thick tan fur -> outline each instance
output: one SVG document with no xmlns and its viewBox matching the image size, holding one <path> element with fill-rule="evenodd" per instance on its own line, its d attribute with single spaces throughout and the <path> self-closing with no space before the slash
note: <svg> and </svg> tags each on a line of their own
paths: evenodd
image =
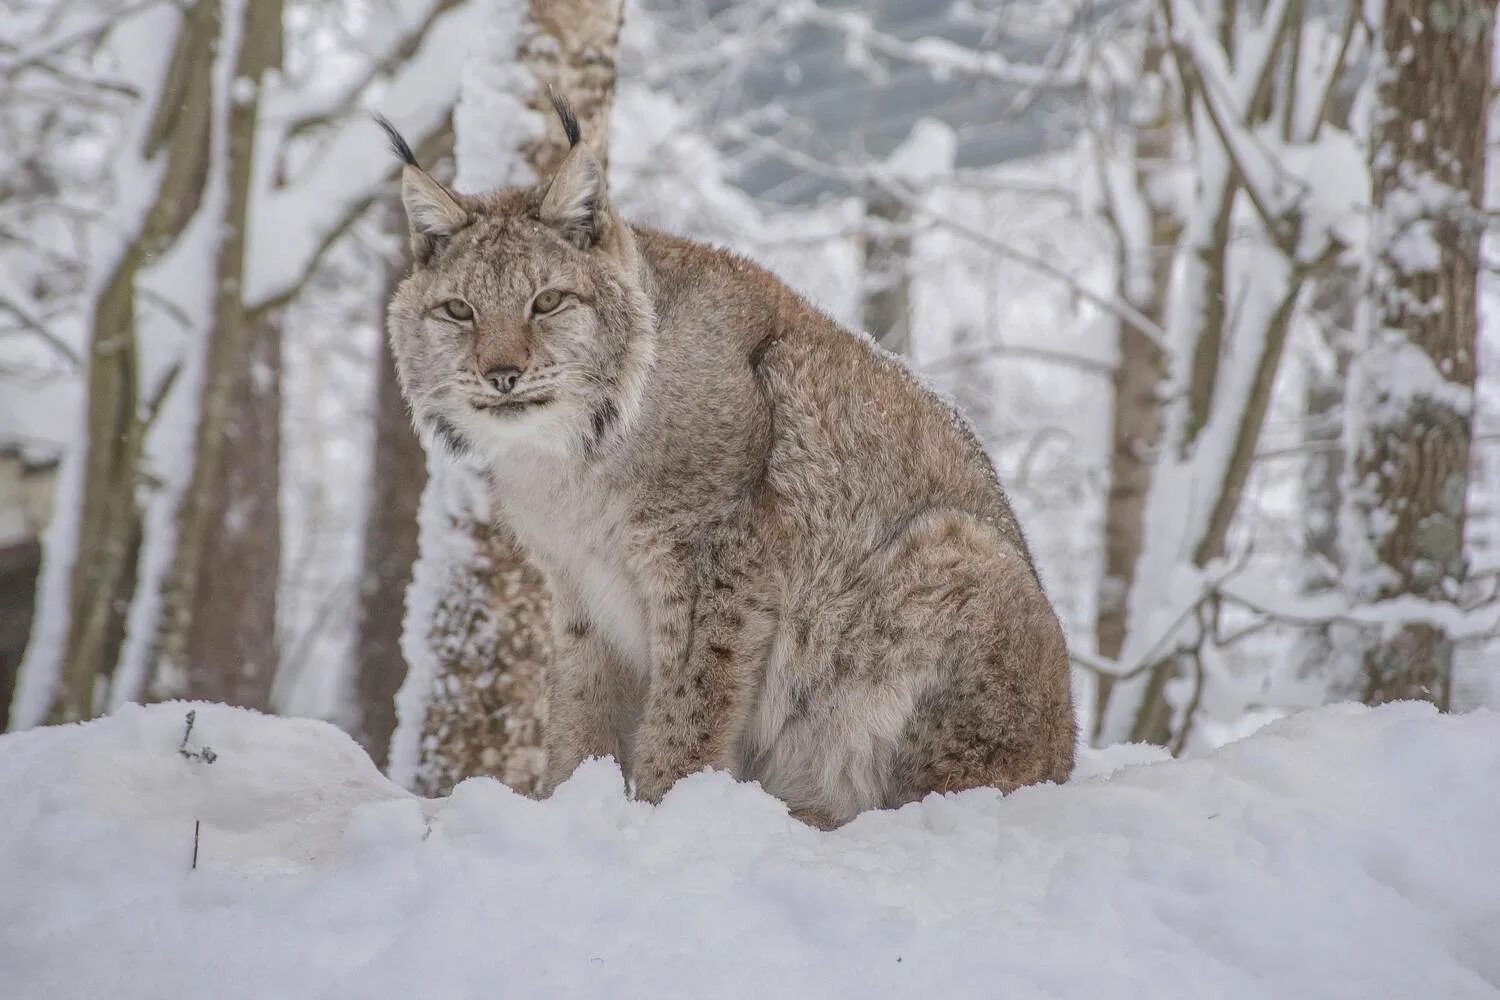
<svg viewBox="0 0 1500 1000">
<path fill-rule="evenodd" d="M 613 755 L 625 766 L 636 795 L 655 802 L 680 778 L 709 766 L 761 784 L 809 822 L 835 826 L 865 809 L 898 805 L 932 792 L 1067 779 L 1073 763 L 1075 729 L 1064 638 L 993 468 L 967 425 L 895 360 L 830 320 L 766 271 L 730 253 L 625 223 L 612 209 L 593 155 L 580 144 L 545 187 L 472 197 L 450 194 L 413 164 L 404 173 L 416 265 L 390 306 L 389 328 L 403 388 L 423 436 L 487 470 L 497 508 L 548 580 L 556 607 L 556 660 L 548 677 L 547 788 L 555 787 L 587 756 Z M 520 371 L 512 388 L 490 374 Z"/>
</svg>

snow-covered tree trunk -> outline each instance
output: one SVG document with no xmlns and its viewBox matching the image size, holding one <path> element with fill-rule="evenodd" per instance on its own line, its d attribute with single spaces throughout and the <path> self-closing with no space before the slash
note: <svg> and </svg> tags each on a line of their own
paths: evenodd
<svg viewBox="0 0 1500 1000">
<path fill-rule="evenodd" d="M 427 794 L 439 794 L 467 776 L 494 775 L 522 792 L 533 792 L 542 772 L 542 671 L 550 653 L 549 600 L 539 573 L 527 563 L 490 507 L 482 474 L 435 454 L 428 457 L 429 480 L 421 504 L 420 547 L 402 640 L 410 670 L 398 699 L 398 726 L 389 764 L 392 777 Z M 455 120 L 459 188 L 467 191 L 534 182 L 550 173 L 566 151 L 566 141 L 551 112 L 546 88 L 553 85 L 574 104 L 586 138 L 602 161 L 608 150 L 608 122 L 615 84 L 615 62 L 623 10 L 621 0 L 492 0 L 482 5 L 483 36 L 474 43 Z"/>
<path fill-rule="evenodd" d="M 1343 559 L 1338 537 L 1341 512 L 1344 502 L 1344 474 L 1346 459 L 1339 432 L 1344 418 L 1351 357 L 1353 319 L 1358 295 L 1358 275 L 1341 268 L 1319 283 L 1311 310 L 1320 315 L 1320 329 L 1307 347 L 1307 360 L 1303 367 L 1301 501 L 1302 591 L 1311 597 L 1340 589 Z M 1309 629 L 1297 639 L 1296 654 L 1302 676 L 1321 678 L 1331 695 L 1340 698 L 1355 696 L 1347 687 L 1347 629 L 1333 622 Z"/>
<path fill-rule="evenodd" d="M 281 331 L 273 313 L 247 310 L 243 295 L 262 83 L 281 64 L 282 0 L 250 0 L 232 34 L 239 44 L 221 142 L 210 162 L 222 172 L 211 323 L 201 375 L 192 470 L 176 514 L 175 546 L 169 575 L 164 579 L 159 641 L 151 666 L 151 693 L 267 709 L 277 660 L 276 609 L 280 546 L 279 504 Z"/>
<path fill-rule="evenodd" d="M 408 671 L 401 650 L 401 632 L 407 591 L 418 554 L 418 515 L 426 477 L 425 459 L 402 397 L 388 338 L 381 336 L 377 366 L 373 441 L 364 535 L 354 670 L 358 718 L 355 734 L 377 765 L 385 767 L 396 725 L 395 699 Z M 394 247 L 401 249 L 390 261 L 379 304 L 381 313 L 406 274 L 405 251 L 407 222 L 398 198 L 394 198 L 381 210 Z"/>
<path fill-rule="evenodd" d="M 1377 49 L 1377 97 L 1369 149 L 1373 204 L 1360 349 L 1356 358 L 1349 435 L 1352 457 L 1345 534 L 1347 587 L 1362 602 L 1403 597 L 1446 603 L 1456 599 L 1465 580 L 1464 536 L 1479 320 L 1477 285 L 1495 5 L 1487 0 L 1386 0 Z M 1384 630 L 1364 656 L 1364 698 L 1371 703 L 1413 698 L 1448 706 L 1454 646 L 1442 629 L 1432 624 L 1403 623 Z"/>
<path fill-rule="evenodd" d="M 1161 439 L 1168 358 L 1161 344 L 1135 325 L 1122 322 L 1118 325 L 1117 356 L 1113 388 L 1109 481 L 1104 518 L 1104 559 L 1095 628 L 1096 651 L 1111 660 L 1120 656 L 1126 633 L 1126 613 L 1143 542 L 1146 505 L 1154 463 Z M 1163 43 L 1152 38 L 1144 51 L 1140 91 L 1133 114 L 1132 182 L 1128 191 L 1114 193 L 1108 203 L 1118 244 L 1117 293 L 1159 327 L 1165 326 L 1173 250 L 1181 234 L 1181 221 L 1154 193 L 1162 188 L 1173 159 L 1175 133 Z M 1101 676 L 1097 689 L 1095 729 L 1109 700 L 1113 680 Z"/>
</svg>

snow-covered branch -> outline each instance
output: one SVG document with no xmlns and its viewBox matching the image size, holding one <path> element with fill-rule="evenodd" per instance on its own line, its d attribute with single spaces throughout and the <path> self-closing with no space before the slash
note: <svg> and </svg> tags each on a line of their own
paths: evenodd
<svg viewBox="0 0 1500 1000">
<path fill-rule="evenodd" d="M 966 77 L 1019 85 L 1029 88 L 1076 89 L 1084 85 L 1086 77 L 1078 68 L 1066 65 L 1053 67 L 1014 61 L 995 50 L 979 51 L 935 36 L 908 41 L 880 29 L 870 15 L 851 9 L 831 10 L 812 0 L 795 0 L 781 6 L 781 21 L 787 25 L 809 24 L 824 28 L 837 34 L 844 41 L 846 58 L 855 65 L 869 63 L 875 55 L 924 69 L 939 79 Z"/>
<path fill-rule="evenodd" d="M 1199 99 L 1238 181 L 1278 247 L 1290 255 L 1296 252 L 1296 219 L 1298 202 L 1306 186 L 1292 185 L 1276 152 L 1251 127 L 1249 110 L 1267 83 L 1286 38 L 1291 0 L 1274 0 L 1244 51 L 1240 71 L 1236 73 L 1191 0 L 1169 0 L 1171 12 L 1172 48 L 1185 88 Z"/>
<path fill-rule="evenodd" d="M 284 183 L 277 183 L 285 140 L 293 126 L 307 122 L 313 106 L 303 106 L 298 117 L 268 123 L 257 156 L 257 185 L 262 206 L 252 215 L 245 297 L 248 307 L 263 308 L 285 300 L 299 288 L 321 255 L 376 198 L 396 168 L 384 151 L 369 121 L 352 107 L 358 95 L 345 92 L 339 99 L 350 113 L 337 117 L 328 135 L 319 138 L 316 158 Z M 457 97 L 463 61 L 453 54 L 464 51 L 478 20 L 479 4 L 424 0 L 425 19 L 417 19 L 411 32 L 399 33 L 382 59 L 389 59 L 415 40 L 415 47 L 383 80 L 382 109 L 421 146 L 445 132 Z M 317 104 L 326 112 L 333 105 Z"/>
<path fill-rule="evenodd" d="M 74 5 L 61 11 L 60 23 L 50 23 L 30 47 L 23 47 L 7 53 L 5 58 L 0 60 L 0 77 L 12 77 L 25 70 L 43 66 L 74 47 L 94 42 L 120 22 L 152 7 L 164 4 L 171 4 L 173 0 L 133 0 L 102 12 L 87 11 L 75 21 L 70 16 L 79 12 L 82 5 Z M 10 49 L 10 44 L 0 43 L 5 48 Z"/>
<path fill-rule="evenodd" d="M 327 125 L 339 118 L 355 114 L 372 87 L 399 72 L 402 66 L 418 52 L 430 33 L 440 22 L 440 16 L 452 9 L 467 4 L 471 0 L 422 0 L 416 3 L 395 4 L 389 21 L 383 21 L 372 37 L 361 39 L 362 46 L 368 52 L 361 70 L 336 86 L 321 90 L 304 87 L 284 90 L 269 96 L 263 118 L 267 125 L 280 128 L 283 141 L 293 139 L 310 129 Z"/>
</svg>

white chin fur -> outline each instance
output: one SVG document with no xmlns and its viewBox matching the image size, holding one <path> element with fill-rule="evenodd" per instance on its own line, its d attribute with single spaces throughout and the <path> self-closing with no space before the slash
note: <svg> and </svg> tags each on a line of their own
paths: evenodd
<svg viewBox="0 0 1500 1000">
<path fill-rule="evenodd" d="M 518 450 L 564 453 L 569 447 L 571 421 L 566 419 L 571 406 L 560 400 L 544 406 L 513 413 L 492 413 L 470 409 L 459 424 L 466 436 L 495 467 L 497 473 L 504 473 L 504 463 L 514 458 Z"/>
</svg>

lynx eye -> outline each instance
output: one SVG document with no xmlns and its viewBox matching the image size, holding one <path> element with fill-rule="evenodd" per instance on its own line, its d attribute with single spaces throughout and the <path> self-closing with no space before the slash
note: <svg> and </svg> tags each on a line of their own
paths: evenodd
<svg viewBox="0 0 1500 1000">
<path fill-rule="evenodd" d="M 448 318 L 460 322 L 467 322 L 473 319 L 474 314 L 470 305 L 462 300 L 454 298 L 443 303 L 442 310 Z"/>
<path fill-rule="evenodd" d="M 537 294 L 532 303 L 532 313 L 541 315 L 553 312 L 560 306 L 563 300 L 563 293 L 555 289 L 547 289 Z"/>
</svg>

